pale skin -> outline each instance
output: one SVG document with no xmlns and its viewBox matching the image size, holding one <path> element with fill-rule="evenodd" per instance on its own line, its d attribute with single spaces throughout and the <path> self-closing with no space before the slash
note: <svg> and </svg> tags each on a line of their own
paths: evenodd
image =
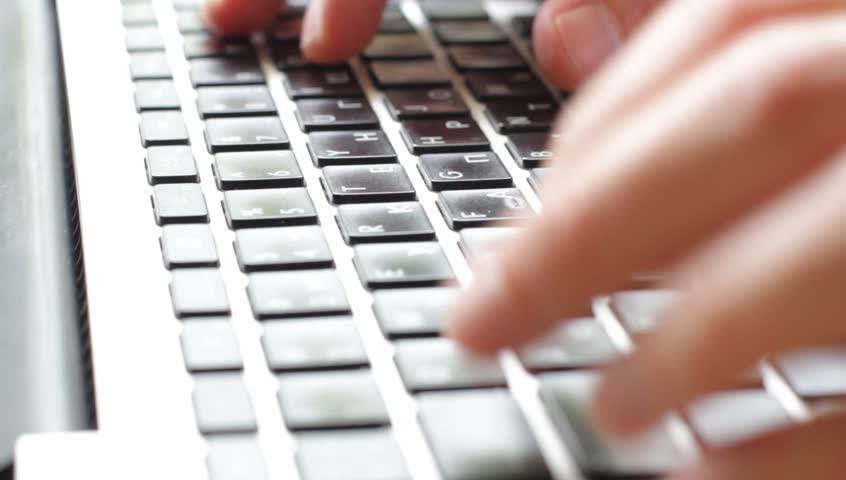
<svg viewBox="0 0 846 480">
<path fill-rule="evenodd" d="M 596 420 L 609 432 L 623 436 L 644 429 L 669 411 L 680 409 L 703 394 L 732 386 L 735 376 L 762 357 L 809 346 L 843 343 L 846 336 L 846 157 L 846 2 L 831 0 L 547 0 L 535 22 L 534 47 L 546 76 L 563 87 L 580 87 L 580 92 L 556 127 L 563 139 L 554 145 L 554 173 L 542 195 L 545 208 L 495 264 L 488 266 L 449 320 L 449 334 L 473 350 L 487 352 L 521 344 L 566 318 L 579 314 L 595 295 L 624 288 L 633 272 L 667 271 L 682 299 L 665 314 L 667 322 L 639 342 L 636 354 L 608 368 L 595 402 Z M 712 452 L 677 477 L 684 480 L 777 480 L 842 478 L 846 469 L 846 415 L 833 415 L 736 446 Z M 314 0 L 306 18 L 303 46 L 306 55 L 316 61 L 340 61 L 358 52 L 376 31 L 383 0 Z M 208 7 L 209 19 L 222 31 L 240 33 L 262 27 L 279 7 L 279 0 L 216 0 Z"/>
</svg>

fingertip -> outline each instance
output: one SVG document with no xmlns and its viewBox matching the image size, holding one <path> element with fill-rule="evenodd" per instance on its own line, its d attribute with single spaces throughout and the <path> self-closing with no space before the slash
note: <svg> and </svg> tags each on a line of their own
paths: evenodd
<svg viewBox="0 0 846 480">
<path fill-rule="evenodd" d="M 347 0 L 316 0 L 310 5 L 305 17 L 301 47 L 306 58 L 316 63 L 329 63 L 345 61 L 363 49 L 377 32 L 381 21 L 381 16 L 386 0 L 360 0 L 354 3 Z"/>
<path fill-rule="evenodd" d="M 228 36 L 238 36 L 245 35 L 261 29 L 272 23 L 281 7 L 282 0 L 208 0 L 205 5 L 205 17 L 210 29 L 221 35 Z"/>
<path fill-rule="evenodd" d="M 566 90 L 573 90 L 583 82 L 584 78 L 575 70 L 566 54 L 563 54 L 554 20 L 559 11 L 555 7 L 555 2 L 547 2 L 540 9 L 535 19 L 532 34 L 532 41 L 537 61 L 546 78 L 554 85 Z"/>
</svg>

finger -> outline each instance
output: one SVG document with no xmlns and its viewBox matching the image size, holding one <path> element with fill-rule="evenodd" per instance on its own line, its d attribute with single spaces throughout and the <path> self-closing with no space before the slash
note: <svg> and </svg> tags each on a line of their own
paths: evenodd
<svg viewBox="0 0 846 480">
<path fill-rule="evenodd" d="M 303 29 L 302 47 L 306 57 L 315 62 L 335 62 L 345 60 L 357 53 L 367 45 L 378 30 L 386 0 L 313 0 L 307 11 Z"/>
<path fill-rule="evenodd" d="M 533 42 L 539 64 L 549 79 L 558 86 L 571 89 L 577 86 L 600 66 L 622 45 L 623 41 L 652 9 L 659 4 L 659 0 L 549 0 L 539 10 L 533 30 Z"/>
<path fill-rule="evenodd" d="M 248 34 L 264 27 L 272 23 L 283 4 L 283 0 L 207 0 L 205 8 L 206 19 L 209 25 L 213 30 L 224 35 L 230 35 L 235 36 Z"/>
<path fill-rule="evenodd" d="M 640 429 L 656 420 L 667 410 L 684 405 L 705 393 L 729 385 L 736 373 L 752 365 L 765 355 L 842 340 L 846 331 L 841 319 L 846 318 L 846 304 L 843 300 L 842 286 L 846 280 L 846 218 L 843 214 L 846 156 L 845 152 L 831 167 L 826 168 L 768 209 L 750 219 L 685 265 L 679 274 L 683 278 L 696 278 L 696 283 L 685 289 L 682 303 L 671 309 L 664 318 L 673 320 L 643 339 L 633 357 L 609 370 L 597 397 L 597 416 L 604 425 L 615 431 L 629 433 Z"/>
<path fill-rule="evenodd" d="M 699 467 L 684 475 L 680 475 L 676 480 L 746 480 L 755 479 L 778 480 L 814 479 L 820 480 L 842 478 L 846 469 L 846 457 L 844 453 L 843 440 L 846 436 L 846 415 L 818 418 L 814 422 L 789 430 L 780 432 L 715 455 L 705 458 Z"/>
<path fill-rule="evenodd" d="M 834 154 L 843 140 L 842 111 L 846 105 L 846 69 L 841 67 L 845 51 L 842 15 L 765 28 L 703 65 L 589 151 L 570 179 L 544 194 L 545 210 L 488 271 L 476 276 L 480 280 L 454 312 L 449 332 L 475 350 L 489 351 L 523 342 L 583 308 L 594 295 L 621 287 L 628 276 L 674 260 L 713 233 Z M 778 62 L 760 54 L 774 48 L 780 52 Z M 809 120 L 815 126 L 797 135 Z M 748 72 L 756 72 L 755 82 L 750 85 Z"/>
</svg>

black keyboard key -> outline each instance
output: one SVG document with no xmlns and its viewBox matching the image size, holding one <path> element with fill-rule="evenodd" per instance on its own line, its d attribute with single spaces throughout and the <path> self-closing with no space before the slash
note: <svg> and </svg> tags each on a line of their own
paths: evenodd
<svg viewBox="0 0 846 480">
<path fill-rule="evenodd" d="M 146 4 L 134 4 L 130 5 L 124 5 L 122 8 L 122 18 L 124 26 L 145 25 L 155 25 L 157 21 L 152 5 Z"/>
<path fill-rule="evenodd" d="M 325 69 L 315 69 L 293 70 L 285 72 L 284 85 L 290 98 L 296 100 L 308 98 L 328 98 L 363 97 L 363 92 L 354 74 L 347 68 L 327 68 Z"/>
<path fill-rule="evenodd" d="M 203 373 L 194 376 L 194 388 L 193 397 L 198 426 L 201 433 L 208 434 L 254 432 L 257 428 L 255 416 L 250 397 L 240 373 Z"/>
<path fill-rule="evenodd" d="M 329 64 L 331 65 L 313 63 L 305 58 L 299 44 L 277 44 L 271 46 L 273 59 L 276 66 L 281 70 L 285 71 L 307 69 L 320 69 L 329 68 L 336 69 L 343 68 L 346 64 Z"/>
<path fill-rule="evenodd" d="M 411 287 L 422 286 L 434 286 L 454 279 L 453 271 L 441 247 L 435 242 L 415 242 L 413 243 L 373 244 L 355 246 L 354 263 L 363 284 L 370 289 Z"/>
<path fill-rule="evenodd" d="M 126 29 L 126 43 L 128 52 L 151 51 L 164 51 L 164 40 L 157 26 L 133 26 Z"/>
<path fill-rule="evenodd" d="M 165 264 L 168 269 L 192 267 L 214 267 L 219 265 L 219 259 L 216 244 L 210 227 L 205 224 L 187 224 L 185 225 L 168 225 L 163 227 L 160 241 Z"/>
<path fill-rule="evenodd" d="M 478 264 L 494 259 L 499 253 L 504 244 L 514 239 L 519 232 L 519 229 L 510 227 L 485 227 L 481 228 L 466 228 L 461 231 L 459 245 L 465 256 L 473 263 Z"/>
<path fill-rule="evenodd" d="M 182 223 L 208 223 L 209 217 L 207 206 L 201 188 L 198 184 L 163 184 L 154 186 L 152 200 L 156 220 L 159 225 Z"/>
<path fill-rule="evenodd" d="M 253 48 L 247 39 L 236 39 L 224 38 L 209 34 L 203 33 L 196 33 L 183 35 L 183 50 L 186 58 L 190 59 L 210 57 L 231 57 L 235 58 L 242 57 L 250 57 L 254 56 Z"/>
<path fill-rule="evenodd" d="M 721 392 L 709 395 L 693 403 L 687 411 L 687 416 L 695 433 L 707 448 L 726 448 L 790 426 L 794 422 L 785 408 L 776 397 L 762 389 L 747 389 Z"/>
<path fill-rule="evenodd" d="M 312 271 L 254 273 L 249 275 L 249 284 L 247 289 L 254 316 L 259 319 L 307 316 L 318 316 L 349 313 L 350 307 L 342 284 L 335 270 L 316 270 Z"/>
<path fill-rule="evenodd" d="M 838 397 L 846 397 L 846 377 L 842 372 L 846 371 L 846 349 L 842 345 L 825 348 L 818 348 L 785 355 L 778 362 L 781 371 L 791 387 L 801 397 L 807 399 L 816 399 Z"/>
<path fill-rule="evenodd" d="M 456 189 L 460 190 L 478 188 L 496 188 L 513 186 L 513 179 L 497 155 L 492 152 L 480 152 L 478 153 L 451 153 L 422 155 L 419 159 L 418 167 L 428 188 L 435 191 L 450 190 Z"/>
<path fill-rule="evenodd" d="M 430 60 L 419 60 L 417 61 L 390 61 L 372 62 L 370 68 L 374 80 L 378 87 L 385 89 L 396 88 L 427 87 L 450 87 L 451 79 L 448 72 L 435 62 Z"/>
<path fill-rule="evenodd" d="M 500 28 L 490 21 L 456 21 L 452 22 L 439 22 L 434 24 L 433 29 L 436 36 L 441 42 L 448 45 L 467 44 L 495 44 L 508 42 L 508 37 L 504 34 Z"/>
<path fill-rule="evenodd" d="M 234 229 L 253 227 L 279 226 L 313 224 L 317 223 L 317 213 L 310 197 L 305 188 L 296 188 L 251 190 L 238 190 L 228 191 L 224 193 L 223 205 L 229 227 Z"/>
<path fill-rule="evenodd" d="M 390 423 L 387 411 L 378 388 L 369 370 L 348 370 L 344 371 L 295 373 L 280 375 L 278 399 L 284 420 L 288 428 L 293 431 L 337 428 L 356 428 L 380 426 Z"/>
<path fill-rule="evenodd" d="M 244 272 L 263 270 L 286 269 L 310 269 L 331 267 L 333 263 L 333 257 L 326 240 L 319 226 L 299 226 L 297 227 L 283 227 L 244 229 L 236 232 L 235 249 L 241 268 Z"/>
<path fill-rule="evenodd" d="M 179 97 L 173 82 L 169 80 L 144 80 L 135 82 L 135 91 L 134 95 L 137 111 L 141 112 L 153 110 L 179 110 L 181 106 Z"/>
<path fill-rule="evenodd" d="M 267 87 L 263 86 L 226 86 L 224 87 L 204 87 L 197 89 L 197 108 L 202 118 L 263 115 L 273 115 L 277 113 L 276 106 Z"/>
<path fill-rule="evenodd" d="M 614 293 L 610 299 L 610 306 L 620 322 L 632 335 L 636 336 L 648 333 L 656 328 L 661 314 L 680 298 L 678 292 L 671 290 L 638 290 Z"/>
<path fill-rule="evenodd" d="M 154 112 L 144 112 L 139 116 L 141 117 L 139 129 L 143 146 L 147 147 L 169 145 L 185 145 L 189 144 L 189 140 L 188 133 L 181 112 L 175 111 L 159 111 Z"/>
<path fill-rule="evenodd" d="M 374 292 L 374 313 L 381 326 L 383 333 L 390 338 L 429 336 L 436 336 L 440 334 L 444 326 L 444 320 L 449 308 L 458 300 L 459 292 L 456 288 L 442 287 L 386 290 Z"/>
<path fill-rule="evenodd" d="M 579 318 L 566 321 L 540 339 L 521 347 L 518 353 L 521 360 L 525 367 L 532 371 L 539 371 L 577 369 L 598 367 L 606 364 L 618 357 L 618 352 L 607 333 L 599 322 L 593 318 Z"/>
<path fill-rule="evenodd" d="M 516 132 L 548 132 L 555 121 L 558 109 L 558 105 L 554 102 L 542 101 L 495 101 L 486 104 L 486 116 L 498 132 L 506 134 Z"/>
<path fill-rule="evenodd" d="M 164 146 L 162 147 L 151 147 L 146 150 L 145 166 L 149 184 L 154 185 L 166 183 L 195 183 L 199 181 L 199 176 L 194 158 L 190 147 L 184 146 Z"/>
<path fill-rule="evenodd" d="M 209 32 L 201 12 L 198 10 L 185 10 L 177 12 L 177 26 L 181 34 Z"/>
<path fill-rule="evenodd" d="M 478 391 L 442 392 L 421 394 L 418 398 L 422 428 L 432 448 L 444 480 L 518 480 L 542 479 L 551 478 L 544 459 L 520 409 L 507 390 L 495 389 Z"/>
<path fill-rule="evenodd" d="M 407 174 L 400 164 L 381 164 L 379 165 L 358 165 L 330 166 L 323 169 L 323 175 L 321 182 L 331 203 L 335 204 L 356 203 L 391 202 L 403 201 L 416 199 L 416 193 Z"/>
<path fill-rule="evenodd" d="M 349 244 L 384 242 L 431 240 L 435 238 L 435 232 L 421 204 L 417 202 L 404 202 L 400 203 L 387 203 L 352 205 L 341 205 L 338 209 L 337 221 L 345 241 Z"/>
<path fill-rule="evenodd" d="M 222 190 L 298 187 L 304 185 L 303 175 L 293 152 L 289 150 L 273 150 L 275 151 L 218 153 L 215 157 L 213 168 L 218 187 Z"/>
<path fill-rule="evenodd" d="M 496 222 L 525 219 L 531 217 L 534 213 L 520 191 L 514 188 L 495 189 L 464 191 L 445 191 L 440 194 L 437 204 L 447 222 L 452 229 L 457 230 L 469 227 L 476 227 Z"/>
<path fill-rule="evenodd" d="M 368 365 L 369 361 L 362 339 L 351 317 L 328 317 L 297 320 L 266 321 L 263 325 L 262 343 L 269 368 L 275 371 L 296 371 L 362 367 Z"/>
<path fill-rule="evenodd" d="M 550 173 L 552 169 L 544 167 L 534 168 L 530 171 L 529 183 L 535 192 L 538 193 L 541 191 L 542 184 L 545 179 Z"/>
<path fill-rule="evenodd" d="M 484 20 L 489 17 L 482 3 L 477 0 L 470 0 L 458 2 L 443 0 L 422 1 L 420 5 L 427 18 L 432 21 L 450 21 L 473 20 Z"/>
<path fill-rule="evenodd" d="M 240 118 L 219 118 L 211 119 L 206 122 L 205 136 L 208 150 L 211 153 L 234 151 L 272 150 L 285 149 L 289 147 L 289 139 L 278 117 L 270 117 Z"/>
<path fill-rule="evenodd" d="M 507 147 L 510 153 L 521 167 L 529 169 L 540 167 L 547 161 L 553 157 L 554 153 L 549 146 L 561 137 L 557 134 L 549 135 L 545 133 L 520 133 L 510 135 L 507 143 Z"/>
<path fill-rule="evenodd" d="M 314 164 L 320 167 L 330 165 L 371 164 L 396 162 L 397 155 L 386 135 L 380 130 L 361 131 L 317 132 L 309 134 L 309 140 L 308 147 Z"/>
<path fill-rule="evenodd" d="M 459 46 L 453 46 L 448 48 L 448 53 L 455 66 L 460 70 L 505 70 L 524 69 L 528 67 L 524 58 L 510 45 L 485 45 L 481 46 L 469 45 L 463 45 Z"/>
<path fill-rule="evenodd" d="M 362 57 L 367 60 L 406 60 L 425 59 L 432 58 L 432 51 L 420 35 L 413 33 L 409 34 L 379 34 L 375 36 L 371 42 L 362 53 Z"/>
<path fill-rule="evenodd" d="M 551 97 L 548 90 L 538 77 L 529 71 L 518 71 L 516 72 L 472 72 L 465 74 L 464 78 L 467 83 L 468 88 L 475 98 L 481 101 L 500 100 L 533 100 L 550 101 Z"/>
<path fill-rule="evenodd" d="M 401 120 L 449 116 L 469 116 L 469 110 L 466 104 L 460 97 L 457 92 L 450 88 L 430 88 L 428 89 L 414 89 L 392 90 L 385 93 L 385 102 L 388 109 L 394 119 Z"/>
<path fill-rule="evenodd" d="M 303 24 L 302 18 L 296 17 L 284 18 L 271 28 L 267 33 L 267 39 L 269 43 L 299 45 L 302 32 Z"/>
<path fill-rule="evenodd" d="M 171 297 L 174 311 L 177 318 L 183 318 L 201 316 L 213 316 L 228 315 L 230 310 L 228 299 L 224 282 L 220 272 L 216 269 L 182 269 L 173 271 L 170 286 Z"/>
<path fill-rule="evenodd" d="M 490 144 L 482 131 L 471 118 L 458 118 L 456 119 L 441 119 L 409 120 L 402 123 L 401 134 L 410 152 L 415 154 L 478 151 L 490 150 Z"/>
<path fill-rule="evenodd" d="M 511 19 L 511 27 L 514 32 L 520 37 L 526 39 L 530 39 L 532 36 L 535 16 L 518 16 Z"/>
<path fill-rule="evenodd" d="M 242 359 L 235 332 L 229 319 L 225 318 L 213 319 L 189 320 L 182 322 L 181 343 L 185 363 L 188 370 L 192 372 L 240 370 L 243 366 Z"/>
<path fill-rule="evenodd" d="M 683 453 L 673 440 L 666 422 L 662 422 L 650 431 L 633 438 L 622 440 L 612 439 L 593 424 L 591 404 L 595 389 L 599 379 L 598 374 L 587 371 L 571 372 L 541 375 L 541 396 L 553 422 L 563 441 L 569 446 L 568 451 L 573 453 L 579 467 L 588 478 L 620 479 L 661 477 L 678 467 L 683 459 Z"/>
<path fill-rule="evenodd" d="M 145 52 L 143 53 L 135 53 L 130 55 L 130 72 L 133 80 L 145 80 L 168 79 L 172 78 L 172 72 L 166 54 L 162 52 Z"/>
<path fill-rule="evenodd" d="M 362 429 L 303 433 L 296 435 L 297 447 L 297 463 L 302 480 L 344 480 L 348 479 L 389 480 L 410 480 L 411 477 L 407 469 L 403 455 L 389 429 Z"/>
<path fill-rule="evenodd" d="M 305 132 L 311 132 L 321 130 L 344 130 L 348 129 L 359 130 L 379 127 L 379 121 L 369 104 L 363 99 L 309 99 L 296 101 L 296 115 L 301 128 Z"/>
<path fill-rule="evenodd" d="M 190 76 L 195 87 L 206 86 L 215 86 L 236 85 L 265 84 L 265 77 L 257 61 L 250 58 L 198 58 L 190 61 Z"/>
<path fill-rule="evenodd" d="M 267 480 L 268 476 L 263 455 L 254 436 L 250 435 L 216 435 L 208 438 L 208 455 L 206 461 L 210 480 Z"/>
<path fill-rule="evenodd" d="M 381 33 L 411 33 L 415 31 L 414 26 L 409 22 L 400 9 L 394 6 L 389 5 L 384 9 L 379 31 Z"/>
<path fill-rule="evenodd" d="M 441 338 L 426 339 L 400 340 L 395 343 L 395 360 L 401 376 L 407 389 L 412 392 L 455 389 L 497 387 L 506 385 L 506 378 L 496 356 L 481 357 L 464 350 L 451 339 Z"/>
</svg>

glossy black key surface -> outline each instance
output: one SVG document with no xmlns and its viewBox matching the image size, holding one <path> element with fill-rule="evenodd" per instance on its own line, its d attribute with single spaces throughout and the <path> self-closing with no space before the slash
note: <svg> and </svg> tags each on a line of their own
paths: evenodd
<svg viewBox="0 0 846 480">
<path fill-rule="evenodd" d="M 401 134 L 410 152 L 415 154 L 453 152 L 482 151 L 490 149 L 490 144 L 478 125 L 471 118 L 456 118 L 454 119 L 438 119 L 410 120 L 402 122 Z"/>
<path fill-rule="evenodd" d="M 371 164 L 395 162 L 397 158 L 396 153 L 386 135 L 380 130 L 317 132 L 309 134 L 309 141 L 308 146 L 314 164 L 321 167 L 329 165 Z"/>
<path fill-rule="evenodd" d="M 208 438 L 208 455 L 206 461 L 210 480 L 267 480 L 268 476 L 263 455 L 254 436 L 250 435 L 216 435 Z"/>
<path fill-rule="evenodd" d="M 808 399 L 816 399 L 838 397 L 846 397 L 846 375 L 842 375 L 846 368 L 846 347 L 840 345 L 827 348 L 817 348 L 789 354 L 782 357 L 778 362 L 781 371 L 791 387 L 799 396 Z"/>
<path fill-rule="evenodd" d="M 315 69 L 293 70 L 285 72 L 284 85 L 290 98 L 296 100 L 308 98 L 328 98 L 361 97 L 363 93 L 359 84 L 352 71 L 347 68 L 328 68 L 324 69 Z"/>
<path fill-rule="evenodd" d="M 679 297 L 678 292 L 671 290 L 639 290 L 637 291 L 628 291 L 615 293 L 611 296 L 610 305 L 620 323 L 633 335 L 639 335 L 647 333 L 656 328 L 661 314 L 669 308 Z"/>
<path fill-rule="evenodd" d="M 454 89 L 448 88 L 421 88 L 419 89 L 411 89 L 393 90 L 385 92 L 385 103 L 394 119 L 401 120 L 447 116 L 469 116 L 469 108 Z"/>
<path fill-rule="evenodd" d="M 319 226 L 296 226 L 294 227 L 283 227 L 244 229 L 236 232 L 235 249 L 242 271 L 250 271 L 282 269 L 325 268 L 333 266 L 333 257 L 322 231 Z"/>
<path fill-rule="evenodd" d="M 275 321 L 267 321 L 263 323 L 262 344 L 269 367 L 275 371 L 296 371 L 362 367 L 368 365 L 369 361 L 365 348 L 355 324 L 351 317 L 326 317 L 297 320 L 290 319 Z"/>
<path fill-rule="evenodd" d="M 446 0 L 432 0 L 423 2 L 420 5 L 424 13 L 429 20 L 436 21 L 484 20 L 489 17 L 482 3 L 477 0 L 469 0 L 458 2 Z"/>
<path fill-rule="evenodd" d="M 451 85 L 451 79 L 447 71 L 434 61 L 430 60 L 418 60 L 416 61 L 375 61 L 371 63 L 370 70 L 376 84 L 381 88 L 442 87 L 447 87 Z"/>
<path fill-rule="evenodd" d="M 148 51 L 164 51 L 164 40 L 157 26 L 134 26 L 126 28 L 126 39 L 127 51 L 131 52 Z"/>
<path fill-rule="evenodd" d="M 130 5 L 124 5 L 122 8 L 122 18 L 124 25 L 128 26 L 139 25 L 152 25 L 156 24 L 156 17 L 152 5 L 144 4 L 134 4 Z"/>
<path fill-rule="evenodd" d="M 288 18 L 283 18 L 267 32 L 267 39 L 269 43 L 279 43 L 299 45 L 302 32 L 303 22 L 302 18 L 296 17 L 290 17 Z"/>
<path fill-rule="evenodd" d="M 199 176 L 194 158 L 189 146 L 163 146 L 161 147 L 151 147 L 146 150 L 145 166 L 149 184 L 154 185 L 165 183 L 195 183 L 199 181 Z"/>
<path fill-rule="evenodd" d="M 455 279 L 453 271 L 441 247 L 435 242 L 414 242 L 412 243 L 370 244 L 356 246 L 354 262 L 362 283 L 368 288 L 374 289 L 425 286 L 432 286 Z"/>
<path fill-rule="evenodd" d="M 540 375 L 542 399 L 561 438 L 568 446 L 582 472 L 589 478 L 615 479 L 648 478 L 662 477 L 680 465 L 684 459 L 684 454 L 674 442 L 666 422 L 661 422 L 649 432 L 624 440 L 612 439 L 593 423 L 591 408 L 592 401 L 599 378 L 597 373 L 586 371 L 575 371 Z"/>
<path fill-rule="evenodd" d="M 163 184 L 154 186 L 152 200 L 156 220 L 159 225 L 163 225 L 179 223 L 207 223 L 209 219 L 208 211 L 201 187 L 197 184 Z"/>
<path fill-rule="evenodd" d="M 424 433 L 430 444 L 444 480 L 525 480 L 548 479 L 550 475 L 540 450 L 520 409 L 507 390 L 494 389 L 492 390 L 424 393 L 418 396 L 419 414 Z"/>
<path fill-rule="evenodd" d="M 181 112 L 177 111 L 156 111 L 152 112 L 144 112 L 140 114 L 140 122 L 139 129 L 143 146 L 147 147 L 169 145 L 185 145 L 189 144 L 189 140 L 188 133 Z"/>
<path fill-rule="evenodd" d="M 198 427 L 202 434 L 253 432 L 257 429 L 255 415 L 250 397 L 240 373 L 203 373 L 194 375 L 194 387 L 193 398 Z"/>
<path fill-rule="evenodd" d="M 493 101 L 486 104 L 486 116 L 499 133 L 527 132 L 546 132 L 551 128 L 556 118 L 558 107 L 557 103 L 545 101 Z"/>
<path fill-rule="evenodd" d="M 186 58 L 191 59 L 209 57 L 252 57 L 255 53 L 248 39 L 242 38 L 230 39 L 232 38 L 224 38 L 205 33 L 192 33 L 183 36 L 183 50 Z"/>
<path fill-rule="evenodd" d="M 172 78 L 172 73 L 167 56 L 162 52 L 144 52 L 142 53 L 135 53 L 130 55 L 130 72 L 133 80 L 144 80 L 167 79 Z"/>
<path fill-rule="evenodd" d="M 328 198 L 332 204 L 358 203 L 389 202 L 416 200 L 416 193 L 407 174 L 400 164 L 380 164 L 378 165 L 349 165 L 324 167 L 321 181 Z"/>
<path fill-rule="evenodd" d="M 169 80 L 143 80 L 135 82 L 135 91 L 134 95 L 137 111 L 141 112 L 153 110 L 178 110 L 181 106 L 179 97 L 173 82 Z"/>
<path fill-rule="evenodd" d="M 171 297 L 174 311 L 177 318 L 183 318 L 199 316 L 214 316 L 227 315 L 230 310 L 226 289 L 220 272 L 216 269 L 179 269 L 173 271 L 170 286 Z"/>
<path fill-rule="evenodd" d="M 291 430 L 314 430 L 334 428 L 356 428 L 380 426 L 390 423 L 387 411 L 378 388 L 368 369 L 339 371 L 294 373 L 283 374 L 278 377 L 279 383 L 278 400 L 286 426 Z"/>
<path fill-rule="evenodd" d="M 210 319 L 188 320 L 182 322 L 181 343 L 186 368 L 191 372 L 240 370 L 243 365 L 237 338 L 231 322 L 227 317 L 217 319 Z"/>
<path fill-rule="evenodd" d="M 395 360 L 404 384 L 409 391 L 415 392 L 437 390 L 495 387 L 506 386 L 505 375 L 496 356 L 476 356 L 464 350 L 451 339 L 441 338 L 420 339 L 402 340 L 395 342 Z"/>
<path fill-rule="evenodd" d="M 480 228 L 466 228 L 460 231 L 459 247 L 467 258 L 474 263 L 479 263 L 488 261 L 494 259 L 499 253 L 501 248 L 508 242 L 514 239 L 519 233 L 519 229 L 511 227 L 484 227 Z"/>
<path fill-rule="evenodd" d="M 549 147 L 561 137 L 556 134 L 549 135 L 545 133 L 519 133 L 510 135 L 507 144 L 507 148 L 517 163 L 523 168 L 532 169 L 540 167 L 555 154 Z"/>
<path fill-rule="evenodd" d="M 552 170 L 551 168 L 545 167 L 541 167 L 539 168 L 533 168 L 530 172 L 529 183 L 533 189 L 537 194 L 541 189 L 542 183 Z"/>
<path fill-rule="evenodd" d="M 512 187 L 513 183 L 512 178 L 496 153 L 490 152 L 480 152 L 478 153 L 451 153 L 422 155 L 419 159 L 418 168 L 429 189 L 436 191 L 460 189 Z"/>
<path fill-rule="evenodd" d="M 296 115 L 301 128 L 305 132 L 311 132 L 321 130 L 344 130 L 348 129 L 359 130 L 379 127 L 379 120 L 366 100 L 358 98 L 350 99 L 316 99 L 300 100 L 296 102 Z"/>
<path fill-rule="evenodd" d="M 197 108 L 202 118 L 266 115 L 273 115 L 277 113 L 276 106 L 267 87 L 256 85 L 244 86 L 202 87 L 197 89 Z"/>
<path fill-rule="evenodd" d="M 493 189 L 462 191 L 446 191 L 439 194 L 438 206 L 450 227 L 455 230 L 471 227 L 481 226 L 495 222 L 524 219 L 529 218 L 535 214 L 519 190 L 514 188 L 506 189 Z"/>
<path fill-rule="evenodd" d="M 434 239 L 435 232 L 421 204 L 417 202 L 403 202 L 399 203 L 382 203 L 351 205 L 341 205 L 338 209 L 337 221 L 345 241 L 349 244 L 403 241 L 417 241 Z"/>
<path fill-rule="evenodd" d="M 380 33 L 411 33 L 415 31 L 414 27 L 407 19 L 400 9 L 395 6 L 388 5 L 383 12 L 379 30 Z"/>
<path fill-rule="evenodd" d="M 386 480 L 410 480 L 411 477 L 407 469 L 403 455 L 389 429 L 362 429 L 301 433 L 294 436 L 297 443 L 297 463 L 302 480 L 345 480 L 349 479 Z"/>
<path fill-rule="evenodd" d="M 732 446 L 790 426 L 794 422 L 788 412 L 778 399 L 764 389 L 748 389 L 727 391 L 709 395 L 693 403 L 687 411 L 687 416 L 695 433 L 707 448 L 723 448 Z"/>
<path fill-rule="evenodd" d="M 518 16 L 511 19 L 511 27 L 514 32 L 520 37 L 528 39 L 532 37 L 533 28 L 535 17 L 533 16 Z"/>
<path fill-rule="evenodd" d="M 219 259 L 216 244 L 210 227 L 206 224 L 186 224 L 184 225 L 167 225 L 163 227 L 160 241 L 165 265 L 168 269 L 192 267 L 213 267 L 218 265 Z"/>
<path fill-rule="evenodd" d="M 448 45 L 467 44 L 487 44 L 508 43 L 508 37 L 504 34 L 500 28 L 490 21 L 450 21 L 446 22 L 438 22 L 433 25 L 433 30 L 437 38 L 443 43 Z"/>
<path fill-rule="evenodd" d="M 448 53 L 452 61 L 459 70 L 505 70 L 524 69 L 528 66 L 525 60 L 511 45 L 461 45 L 457 46 L 448 47 Z"/>
<path fill-rule="evenodd" d="M 408 60 L 432 58 L 432 51 L 420 35 L 414 33 L 409 34 L 380 34 L 376 35 L 362 53 L 362 57 L 367 60 Z"/>
<path fill-rule="evenodd" d="M 302 173 L 293 152 L 289 150 L 275 150 L 273 151 L 220 153 L 215 155 L 213 168 L 218 187 L 222 190 L 245 189 L 278 188 L 304 186 L 304 181 Z"/>
<path fill-rule="evenodd" d="M 249 275 L 249 284 L 247 289 L 254 316 L 260 319 L 306 316 L 319 316 L 348 313 L 350 309 L 342 283 L 334 270 L 311 270 L 292 272 L 270 272 L 254 273 Z"/>
<path fill-rule="evenodd" d="M 619 354 L 613 343 L 605 330 L 599 322 L 593 318 L 580 318 L 566 320 L 545 336 L 520 348 L 518 354 L 525 367 L 532 371 L 562 370 L 599 367 L 615 359 Z"/>
<path fill-rule="evenodd" d="M 278 117 L 271 117 L 223 118 L 216 118 L 206 121 L 205 135 L 208 151 L 214 153 L 233 151 L 277 150 L 289 148 L 289 139 Z"/>
<path fill-rule="evenodd" d="M 549 101 L 551 97 L 547 87 L 531 72 L 527 70 L 512 72 L 469 72 L 464 75 L 468 88 L 475 98 L 481 101 L 498 100 L 534 100 Z"/>
<path fill-rule="evenodd" d="M 433 336 L 439 335 L 444 326 L 444 320 L 449 308 L 454 304 L 459 294 L 459 289 L 447 287 L 431 287 L 427 288 L 384 290 L 375 292 L 373 310 L 384 334 L 390 338 Z"/>
<path fill-rule="evenodd" d="M 265 77 L 256 59 L 248 58 L 199 58 L 190 60 L 190 75 L 194 87 L 209 86 L 265 84 Z"/>
<path fill-rule="evenodd" d="M 281 226 L 311 224 L 317 223 L 317 213 L 309 195 L 305 188 L 295 188 L 250 190 L 236 190 L 224 192 L 223 206 L 229 226 L 234 229 L 249 227 Z"/>
</svg>

